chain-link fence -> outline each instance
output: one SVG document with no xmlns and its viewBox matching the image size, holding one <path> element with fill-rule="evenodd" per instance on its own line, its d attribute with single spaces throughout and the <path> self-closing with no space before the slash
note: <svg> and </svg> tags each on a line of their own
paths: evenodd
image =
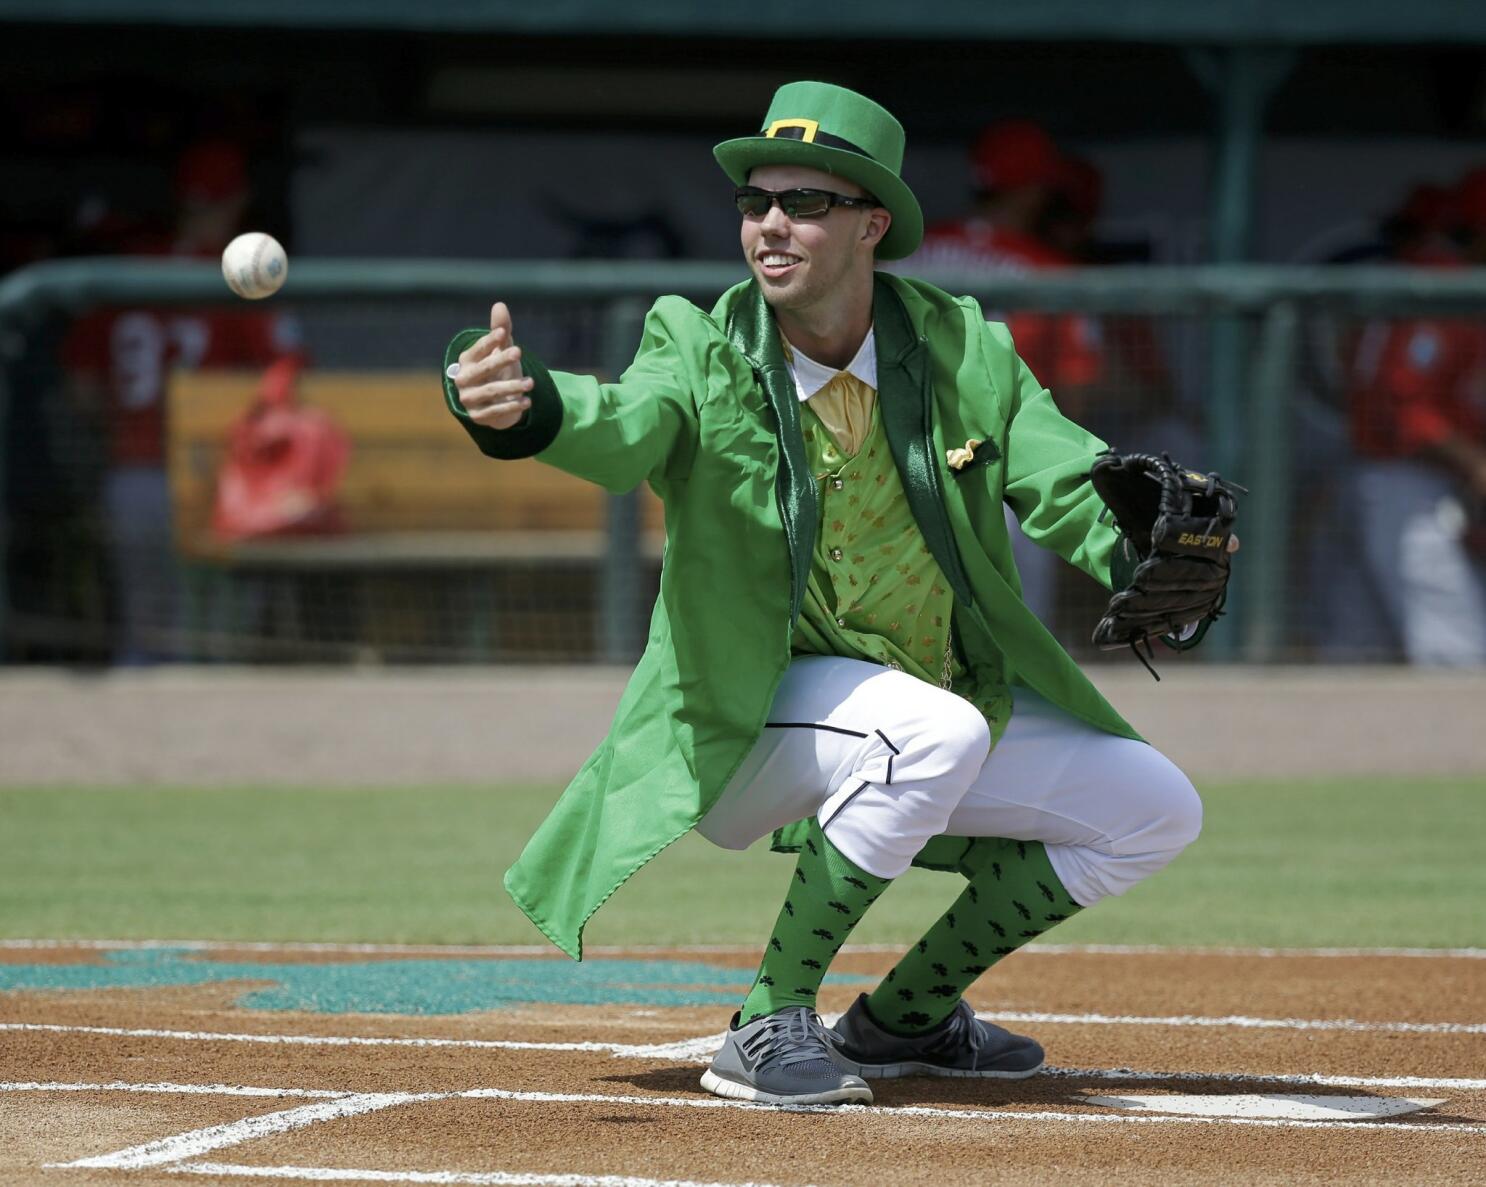
<svg viewBox="0 0 1486 1187">
<path fill-rule="evenodd" d="M 229 304 L 214 268 L 111 260 L 42 265 L 0 283 L 7 451 L 0 645 L 11 662 L 414 662 L 627 661 L 640 649 L 664 546 L 658 504 L 648 492 L 614 498 L 535 462 L 493 464 L 480 456 L 441 405 L 436 368 L 454 331 L 484 321 L 493 294 L 511 302 L 523 347 L 560 368 L 613 375 L 631 358 L 650 297 L 677 291 L 705 305 L 742 273 L 732 265 L 296 263 L 289 287 L 268 305 Z M 1218 470 L 1247 486 L 1231 616 L 1198 654 L 1253 660 L 1470 662 L 1484 635 L 1481 474 L 1468 463 L 1486 447 L 1486 276 L 1391 269 L 1107 269 L 1052 275 L 935 277 L 1010 324 L 1019 349 L 1067 414 L 1119 448 L 1165 450 L 1190 468 Z M 1079 573 L 1029 544 L 1016 553 L 1028 600 L 1070 650 L 1092 659 L 1087 634 L 1106 595 Z"/>
</svg>

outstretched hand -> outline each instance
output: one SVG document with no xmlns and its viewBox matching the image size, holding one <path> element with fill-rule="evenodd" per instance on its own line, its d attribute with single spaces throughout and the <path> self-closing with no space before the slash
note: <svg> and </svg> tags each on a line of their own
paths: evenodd
<svg viewBox="0 0 1486 1187">
<path fill-rule="evenodd" d="M 510 312 L 504 302 L 497 302 L 490 309 L 490 331 L 458 356 L 459 369 L 454 381 L 461 403 L 472 420 L 481 425 L 496 429 L 507 429 L 517 424 L 525 414 L 531 403 L 528 393 L 532 390 L 534 380 L 522 374 L 520 346 L 514 345 Z"/>
</svg>

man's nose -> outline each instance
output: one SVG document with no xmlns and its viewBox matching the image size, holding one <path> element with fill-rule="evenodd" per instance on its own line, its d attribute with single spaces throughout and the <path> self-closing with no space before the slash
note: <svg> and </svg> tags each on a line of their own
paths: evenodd
<svg viewBox="0 0 1486 1187">
<path fill-rule="evenodd" d="M 788 236 L 790 232 L 790 223 L 778 202 L 774 201 L 761 220 L 761 231 L 765 234 L 772 237 L 781 237 Z"/>
</svg>

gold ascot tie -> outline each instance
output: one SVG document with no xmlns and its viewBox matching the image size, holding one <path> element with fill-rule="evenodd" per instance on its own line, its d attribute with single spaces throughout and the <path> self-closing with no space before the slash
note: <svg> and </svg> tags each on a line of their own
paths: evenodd
<svg viewBox="0 0 1486 1187">
<path fill-rule="evenodd" d="M 855 457 L 870 431 L 876 396 L 876 390 L 849 372 L 841 371 L 807 401 L 813 412 L 834 438 L 845 456 Z"/>
</svg>

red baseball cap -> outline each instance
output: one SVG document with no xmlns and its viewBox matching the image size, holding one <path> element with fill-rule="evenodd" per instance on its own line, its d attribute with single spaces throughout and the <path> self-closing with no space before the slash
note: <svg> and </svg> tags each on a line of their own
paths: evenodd
<svg viewBox="0 0 1486 1187">
<path fill-rule="evenodd" d="M 985 190 L 1015 189 L 1036 185 L 1056 186 L 1060 176 L 1061 157 L 1053 140 L 1041 126 L 1031 120 L 1006 120 L 990 125 L 983 131 L 971 152 L 971 160 L 977 183 Z"/>
<path fill-rule="evenodd" d="M 177 163 L 174 180 L 174 190 L 177 201 L 183 205 L 209 205 L 240 197 L 248 192 L 246 160 L 243 151 L 236 145 L 224 140 L 206 140 L 193 145 L 184 152 Z"/>
</svg>

